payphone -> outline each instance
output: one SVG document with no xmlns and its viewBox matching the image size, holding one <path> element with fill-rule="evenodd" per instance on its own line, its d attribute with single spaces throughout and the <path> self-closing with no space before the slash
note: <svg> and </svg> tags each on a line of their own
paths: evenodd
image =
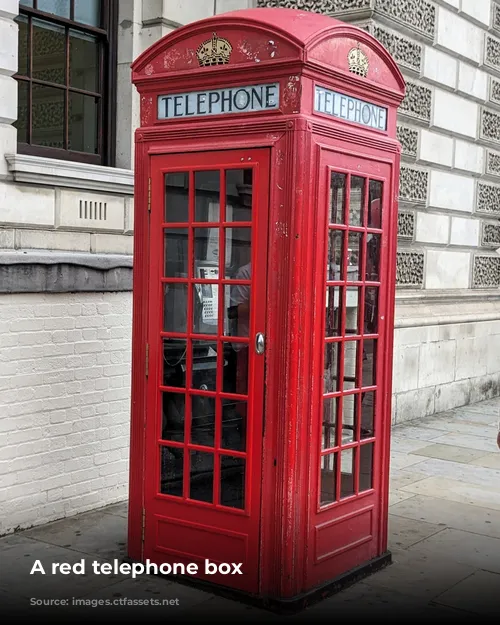
<svg viewBox="0 0 500 625">
<path fill-rule="evenodd" d="M 133 64 L 133 80 L 141 96 L 141 124 L 136 133 L 132 409 L 129 533 L 129 557 L 154 562 L 242 562 L 242 575 L 198 574 L 197 579 L 271 605 L 302 606 L 390 562 L 387 546 L 388 486 L 399 162 L 400 146 L 396 139 L 396 113 L 404 94 L 404 81 L 392 57 L 369 33 L 326 16 L 292 9 L 252 9 L 215 16 L 177 29 L 146 50 Z"/>
</svg>

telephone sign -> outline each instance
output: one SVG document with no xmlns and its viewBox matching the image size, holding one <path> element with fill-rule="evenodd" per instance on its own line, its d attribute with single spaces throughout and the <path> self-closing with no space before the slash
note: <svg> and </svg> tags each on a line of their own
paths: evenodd
<svg viewBox="0 0 500 625">
<path fill-rule="evenodd" d="M 387 127 L 387 108 L 378 106 L 374 104 L 355 98 L 345 94 L 336 92 L 322 87 L 316 86 L 315 91 L 314 111 L 318 112 L 373 128 L 377 130 L 385 131 Z"/>
</svg>

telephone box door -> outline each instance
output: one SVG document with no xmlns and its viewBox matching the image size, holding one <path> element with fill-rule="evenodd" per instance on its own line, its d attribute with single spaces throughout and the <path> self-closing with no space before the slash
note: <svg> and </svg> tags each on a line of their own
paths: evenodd
<svg viewBox="0 0 500 625">
<path fill-rule="evenodd" d="M 263 407 L 269 154 L 265 149 L 160 155 L 151 157 L 150 278 L 148 405 L 146 424 L 144 558 L 156 563 L 197 563 L 197 577 L 250 592 L 258 592 Z M 243 575 L 204 573 L 206 559 L 215 564 L 241 562 Z"/>
</svg>

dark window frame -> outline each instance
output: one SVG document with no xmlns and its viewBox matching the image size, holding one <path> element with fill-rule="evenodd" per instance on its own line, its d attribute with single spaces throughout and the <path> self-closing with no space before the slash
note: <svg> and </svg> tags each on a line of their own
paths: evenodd
<svg viewBox="0 0 500 625">
<path fill-rule="evenodd" d="M 29 77 L 16 73 L 13 77 L 20 83 L 27 83 L 31 92 L 31 85 L 36 84 L 56 87 L 65 91 L 64 105 L 65 109 L 64 138 L 67 146 L 69 133 L 68 92 L 77 93 L 99 97 L 97 125 L 98 154 L 32 144 L 18 141 L 17 146 L 17 153 L 108 166 L 115 166 L 116 150 L 116 109 L 117 41 L 118 19 L 118 0 L 101 0 L 101 27 L 99 28 L 22 5 L 19 6 L 19 16 L 23 16 L 28 20 L 29 36 L 27 47 L 28 69 Z M 99 39 L 101 52 L 99 56 L 99 93 L 91 92 L 69 86 L 67 78 L 65 86 L 32 78 L 33 57 L 33 28 L 32 19 L 40 20 L 49 24 L 60 26 L 95 36 Z M 32 129 L 32 100 L 31 95 L 28 101 L 28 140 L 30 140 Z M 66 60 L 65 73 L 69 74 L 68 39 L 66 36 Z M 71 18 L 74 14 L 74 1 L 71 0 Z"/>
</svg>

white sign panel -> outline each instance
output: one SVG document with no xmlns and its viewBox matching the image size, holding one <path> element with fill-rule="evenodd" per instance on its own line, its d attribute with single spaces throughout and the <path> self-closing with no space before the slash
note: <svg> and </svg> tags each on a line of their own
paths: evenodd
<svg viewBox="0 0 500 625">
<path fill-rule="evenodd" d="M 279 83 L 272 83 L 213 90 L 158 96 L 158 119 L 166 119 L 248 112 L 254 112 L 264 110 L 271 110 L 279 108 Z"/>
<path fill-rule="evenodd" d="M 383 131 L 387 130 L 387 108 L 378 106 L 374 104 L 340 93 L 332 91 L 322 87 L 316 86 L 314 108 L 315 112 L 327 114 L 337 118 L 356 123 L 378 130 Z"/>
</svg>

